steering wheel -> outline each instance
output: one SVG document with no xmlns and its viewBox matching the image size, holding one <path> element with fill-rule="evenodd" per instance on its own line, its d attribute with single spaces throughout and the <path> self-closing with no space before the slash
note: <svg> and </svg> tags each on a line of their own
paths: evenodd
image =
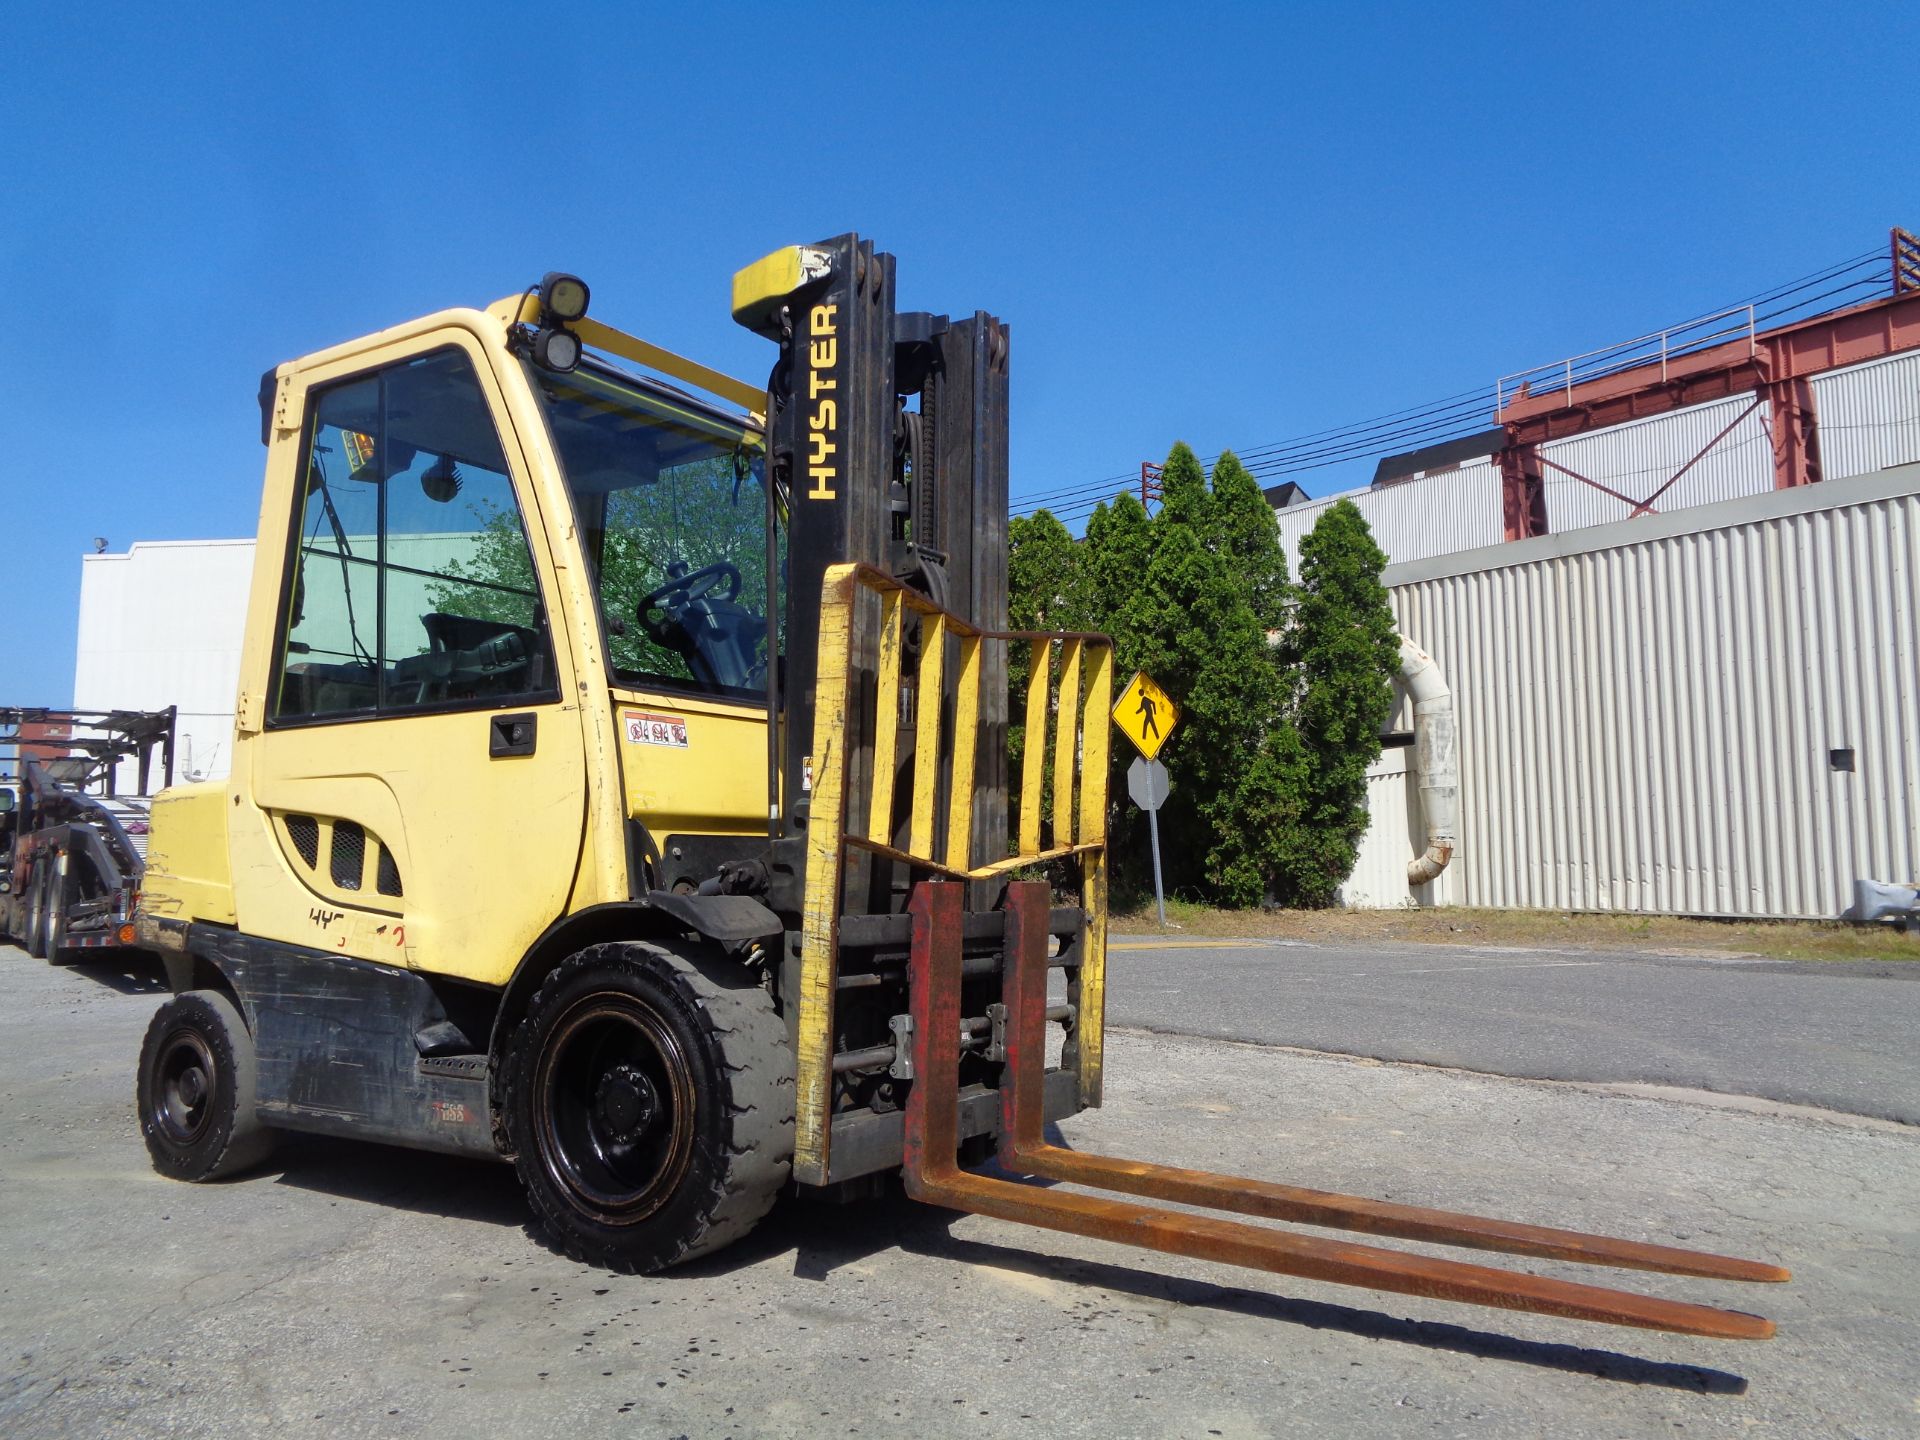
<svg viewBox="0 0 1920 1440">
<path fill-rule="evenodd" d="M 685 607 L 726 587 L 718 598 L 729 603 L 738 597 L 741 586 L 740 572 L 731 563 L 717 562 L 685 574 L 673 577 L 645 594 L 637 604 L 637 617 L 649 636 L 658 644 L 671 646 L 669 626 L 676 623 Z M 664 621 L 657 621 L 651 617 L 657 611 L 663 612 Z"/>
</svg>

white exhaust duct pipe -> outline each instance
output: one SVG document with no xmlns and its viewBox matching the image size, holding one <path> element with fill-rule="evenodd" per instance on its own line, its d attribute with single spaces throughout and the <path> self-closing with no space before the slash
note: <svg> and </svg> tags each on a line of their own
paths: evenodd
<svg viewBox="0 0 1920 1440">
<path fill-rule="evenodd" d="M 1452 695 L 1434 659 L 1403 636 L 1400 640 L 1401 677 L 1414 701 L 1415 764 L 1428 840 L 1426 851 L 1408 864 L 1409 886 L 1425 884 L 1436 878 L 1449 864 L 1455 848 L 1458 807 L 1458 765 Z"/>
</svg>

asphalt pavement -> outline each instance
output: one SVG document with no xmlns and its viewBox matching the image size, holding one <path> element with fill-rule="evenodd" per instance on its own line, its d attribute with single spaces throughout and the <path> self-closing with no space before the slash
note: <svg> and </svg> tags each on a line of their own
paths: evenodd
<svg viewBox="0 0 1920 1440">
<path fill-rule="evenodd" d="M 1920 1125 L 1920 964 L 1776 961 L 1648 952 L 1491 948 L 1422 944 L 1347 945 L 1116 935 L 1111 944 L 1107 1019 L 1115 1025 L 1469 1069 L 1515 1077 L 1671 1086 L 1752 1096 Z"/>
<path fill-rule="evenodd" d="M 0 1434 L 11 1440 L 69 1437 L 548 1437 L 1089 1437 L 1468 1437 L 1491 1440 L 1698 1436 L 1884 1438 L 1920 1433 L 1920 1131 L 1740 1111 L 1122 1028 L 1109 1036 L 1106 1106 L 1061 1127 L 1075 1147 L 1751 1256 L 1792 1267 L 1792 1284 L 1746 1286 L 1466 1254 L 1464 1258 L 1764 1313 L 1780 1325 L 1771 1342 L 1712 1342 L 1269 1276 L 887 1199 L 848 1207 L 787 1203 L 739 1246 L 659 1277 L 617 1276 L 564 1259 L 532 1232 L 510 1168 L 343 1141 L 289 1136 L 262 1168 L 227 1182 L 191 1187 L 153 1174 L 133 1120 L 133 1061 L 159 986 L 139 967 L 55 969 L 0 949 Z"/>
</svg>

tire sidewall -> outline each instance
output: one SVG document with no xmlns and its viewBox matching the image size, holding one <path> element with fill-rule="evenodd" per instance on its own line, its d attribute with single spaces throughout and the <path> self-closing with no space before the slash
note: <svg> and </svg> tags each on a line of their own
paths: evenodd
<svg viewBox="0 0 1920 1440">
<path fill-rule="evenodd" d="M 504 1111 L 509 1144 L 521 1182 L 537 1212 L 570 1252 L 596 1261 L 650 1272 L 671 1265 L 692 1246 L 723 1199 L 728 1158 L 730 1081 L 710 1024 L 667 953 L 652 945 L 630 942 L 592 947 L 564 961 L 544 983 L 508 1045 Z M 628 1223 L 609 1223 L 577 1209 L 563 1185 L 549 1173 L 536 1113 L 538 1065 L 561 1019 L 586 998 L 611 991 L 648 1005 L 678 1041 L 691 1072 L 694 1116 L 688 1165 L 674 1191 L 649 1214 Z"/>
<path fill-rule="evenodd" d="M 190 1181 L 207 1180 L 221 1174 L 238 1131 L 251 1128 L 253 1055 L 252 1040 L 236 1007 L 225 996 L 213 991 L 189 991 L 171 998 L 154 1014 L 142 1046 L 136 1092 L 137 1113 L 142 1134 L 157 1171 L 172 1178 Z M 185 1146 L 166 1133 L 154 1117 L 156 1069 L 169 1040 L 183 1028 L 194 1030 L 204 1040 L 213 1060 L 212 1113 L 204 1131 Z"/>
</svg>

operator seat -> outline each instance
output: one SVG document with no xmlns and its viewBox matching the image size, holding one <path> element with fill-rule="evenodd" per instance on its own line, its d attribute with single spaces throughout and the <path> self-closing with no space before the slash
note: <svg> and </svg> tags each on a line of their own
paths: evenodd
<svg viewBox="0 0 1920 1440">
<path fill-rule="evenodd" d="M 694 678 L 705 687 L 734 690 L 751 688 L 764 678 L 756 660 L 756 650 L 765 633 L 765 618 L 734 601 L 708 596 L 689 602 L 678 619 L 687 639 L 685 654 Z"/>
</svg>

